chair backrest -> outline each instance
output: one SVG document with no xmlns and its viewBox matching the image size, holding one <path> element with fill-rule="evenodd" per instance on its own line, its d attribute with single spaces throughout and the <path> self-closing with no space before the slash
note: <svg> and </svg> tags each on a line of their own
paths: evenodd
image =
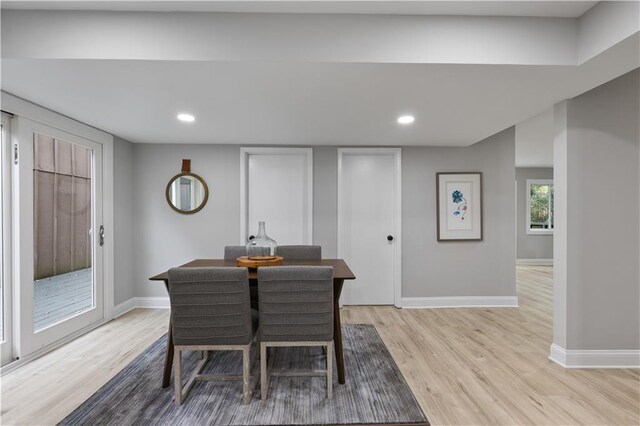
<svg viewBox="0 0 640 426">
<path fill-rule="evenodd" d="M 247 253 L 246 246 L 225 246 L 224 253 L 224 259 L 227 260 L 234 260 L 238 258 L 239 257 L 247 255 Z"/>
<path fill-rule="evenodd" d="M 234 260 L 242 256 L 250 256 L 269 255 L 269 247 L 256 247 L 236 246 L 225 246 L 224 257 L 225 260 Z"/>
<path fill-rule="evenodd" d="M 277 247 L 276 252 L 277 255 L 289 260 L 320 259 L 322 258 L 321 250 L 321 246 L 317 245 L 283 245 Z"/>
<path fill-rule="evenodd" d="M 252 336 L 252 326 L 250 302 L 248 272 L 246 268 L 201 267 L 195 268 L 181 267 L 169 269 L 169 293 L 171 308 L 172 328 L 174 344 L 179 345 L 229 345 L 250 343 Z"/>
<path fill-rule="evenodd" d="M 262 341 L 328 341 L 333 339 L 333 268 L 321 266 L 285 266 L 258 268 L 259 311 L 260 333 Z"/>
</svg>

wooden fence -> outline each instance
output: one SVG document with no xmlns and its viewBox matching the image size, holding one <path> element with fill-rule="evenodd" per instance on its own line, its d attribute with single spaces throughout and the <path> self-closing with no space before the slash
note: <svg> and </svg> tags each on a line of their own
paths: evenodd
<svg viewBox="0 0 640 426">
<path fill-rule="evenodd" d="M 90 267 L 92 259 L 91 236 L 91 199 L 92 153 L 90 149 L 43 135 L 35 134 L 34 142 L 34 279 L 40 279 Z"/>
</svg>

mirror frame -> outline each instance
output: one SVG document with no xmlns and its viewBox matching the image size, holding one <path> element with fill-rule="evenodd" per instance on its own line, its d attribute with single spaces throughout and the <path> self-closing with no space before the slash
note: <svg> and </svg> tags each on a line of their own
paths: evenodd
<svg viewBox="0 0 640 426">
<path fill-rule="evenodd" d="M 196 174 L 189 172 L 181 172 L 170 179 L 166 187 L 165 193 L 167 201 L 170 207 L 175 211 L 181 214 L 193 214 L 199 212 L 206 205 L 209 196 L 209 192 L 207 184 L 203 178 Z M 180 210 L 173 204 L 171 200 L 170 193 L 171 185 L 179 178 L 185 176 L 189 176 L 193 177 L 202 183 L 204 187 L 204 197 L 202 203 L 196 208 L 192 210 Z"/>
</svg>

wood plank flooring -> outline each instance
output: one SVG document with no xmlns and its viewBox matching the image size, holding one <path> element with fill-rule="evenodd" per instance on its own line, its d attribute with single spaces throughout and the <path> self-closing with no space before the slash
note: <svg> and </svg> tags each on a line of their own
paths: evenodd
<svg viewBox="0 0 640 426">
<path fill-rule="evenodd" d="M 49 425 L 56 424 L 65 417 L 128 364 L 140 353 L 166 332 L 170 311 L 161 309 L 136 309 L 117 319 L 5 375 L 0 378 L 0 425 Z"/>
<path fill-rule="evenodd" d="M 587 424 L 640 425 L 640 373 L 636 370 L 566 370 L 547 359 L 552 338 L 552 267 L 518 267 L 519 308 L 402 310 L 385 307 L 351 307 L 342 313 L 343 323 L 374 323 L 432 424 L 533 424 L 544 425 Z"/>
<path fill-rule="evenodd" d="M 432 424 L 478 425 L 483 424 L 530 424 L 548 425 L 583 424 L 640 425 L 640 372 L 636 370 L 566 370 L 548 360 L 551 332 L 552 302 L 551 267 L 518 267 L 518 292 L 520 308 L 401 310 L 390 307 L 347 307 L 342 310 L 343 323 L 371 323 L 375 325 Z M 135 310 L 118 319 L 1 378 L 1 424 L 55 424 L 104 384 L 146 347 L 165 332 L 168 319 L 168 310 Z"/>
</svg>

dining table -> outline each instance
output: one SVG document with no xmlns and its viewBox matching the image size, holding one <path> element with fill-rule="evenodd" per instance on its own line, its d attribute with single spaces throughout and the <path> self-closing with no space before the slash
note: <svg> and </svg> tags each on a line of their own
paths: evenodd
<svg viewBox="0 0 640 426">
<path fill-rule="evenodd" d="M 336 366 L 338 374 L 338 383 L 345 384 L 345 371 L 339 301 L 345 280 L 355 280 L 355 276 L 343 259 L 318 259 L 290 260 L 284 259 L 281 266 L 332 266 L 333 272 L 334 329 L 333 333 L 334 349 L 336 360 Z M 174 352 L 171 317 L 169 323 L 162 387 L 168 387 L 170 383 Z M 235 259 L 197 259 L 179 266 L 184 267 L 238 267 Z M 150 278 L 150 280 L 163 282 L 168 291 L 168 270 Z M 257 269 L 248 267 L 250 285 L 259 285 L 257 278 Z"/>
</svg>

